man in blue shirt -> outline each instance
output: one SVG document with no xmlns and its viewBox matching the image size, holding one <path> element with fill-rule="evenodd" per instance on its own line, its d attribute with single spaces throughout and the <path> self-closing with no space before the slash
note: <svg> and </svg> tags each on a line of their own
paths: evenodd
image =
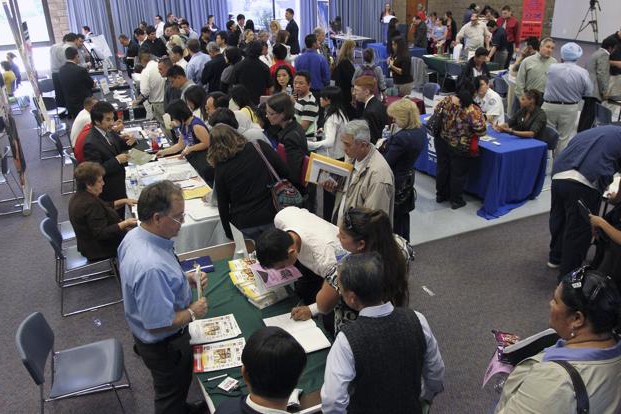
<svg viewBox="0 0 621 414">
<path fill-rule="evenodd" d="M 139 198 L 138 215 L 141 225 L 127 234 L 118 250 L 118 256 L 126 320 L 134 337 L 136 350 L 152 374 L 155 396 L 155 413 L 182 413 L 205 412 L 204 402 L 192 405 L 185 402 L 192 379 L 193 357 L 187 325 L 192 321 L 205 315 L 207 308 L 205 297 L 193 302 L 190 285 L 193 281 L 193 275 L 185 275 L 174 252 L 172 238 L 178 234 L 185 217 L 183 192 L 170 181 L 162 181 L 143 188 Z M 206 275 L 201 274 L 202 289 L 206 283 Z"/>
<path fill-rule="evenodd" d="M 303 53 L 299 55 L 295 61 L 296 72 L 301 71 L 306 71 L 310 74 L 311 80 L 311 84 L 310 88 L 314 95 L 318 96 L 319 91 L 329 84 L 330 80 L 330 70 L 329 65 L 324 56 L 318 52 L 319 46 L 317 38 L 313 33 L 305 37 L 305 42 L 306 48 Z"/>
<path fill-rule="evenodd" d="M 543 109 L 546 113 L 548 125 L 553 127 L 559 132 L 559 141 L 554 153 L 556 157 L 567 145 L 575 132 L 576 120 L 579 110 L 579 104 L 583 97 L 590 96 L 593 86 L 587 70 L 577 65 L 576 61 L 582 56 L 582 48 L 574 42 L 568 42 L 561 47 L 561 55 L 563 63 L 554 63 L 549 68 L 545 88 Z"/>
<path fill-rule="evenodd" d="M 212 58 L 208 55 L 207 55 L 200 50 L 200 44 L 198 40 L 194 39 L 190 39 L 187 43 L 187 48 L 191 57 L 185 69 L 186 73 L 188 79 L 192 81 L 198 85 L 202 85 L 201 77 L 204 67 Z"/>
</svg>

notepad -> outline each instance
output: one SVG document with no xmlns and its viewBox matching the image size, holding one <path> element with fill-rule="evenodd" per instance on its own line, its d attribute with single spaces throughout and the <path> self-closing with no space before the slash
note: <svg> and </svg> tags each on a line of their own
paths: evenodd
<svg viewBox="0 0 621 414">
<path fill-rule="evenodd" d="M 291 334 L 304 349 L 307 354 L 313 352 L 330 347 L 331 345 L 324 333 L 318 328 L 314 320 L 310 319 L 305 321 L 295 321 L 291 318 L 289 313 L 269 318 L 263 320 L 266 326 L 276 326 L 281 328 Z"/>
<path fill-rule="evenodd" d="M 183 191 L 184 199 L 187 200 L 204 197 L 207 194 L 212 191 L 210 187 L 206 185 L 205 186 L 196 188 L 188 189 L 184 189 Z"/>
</svg>

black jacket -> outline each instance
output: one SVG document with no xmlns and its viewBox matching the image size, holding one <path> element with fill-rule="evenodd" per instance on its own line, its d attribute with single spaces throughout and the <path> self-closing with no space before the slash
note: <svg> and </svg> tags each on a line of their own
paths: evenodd
<svg viewBox="0 0 621 414">
<path fill-rule="evenodd" d="M 134 66 L 138 58 L 140 47 L 139 43 L 134 39 L 132 39 L 127 47 L 126 56 L 124 62 L 129 69 L 133 69 Z"/>
<path fill-rule="evenodd" d="M 227 66 L 227 64 L 224 58 L 223 54 L 220 53 L 215 56 L 208 62 L 205 65 L 201 76 L 201 80 L 202 84 L 208 86 L 208 92 L 221 91 L 221 79 L 222 73 Z"/>
<path fill-rule="evenodd" d="M 252 143 L 247 143 L 241 152 L 238 153 L 232 158 L 215 166 L 215 186 L 218 202 L 218 208 L 222 224 L 226 235 L 232 240 L 232 236 L 229 223 L 233 223 L 238 229 L 242 229 L 272 223 L 276 212 L 269 187 L 274 184 L 275 180 Z M 270 145 L 262 141 L 258 141 L 264 155 L 282 179 L 289 179 L 289 170 Z"/>
<path fill-rule="evenodd" d="M 234 65 L 234 80 L 233 84 L 242 84 L 247 88 L 250 94 L 250 98 L 255 105 L 259 106 L 260 96 L 267 95 L 267 89 L 273 85 L 273 79 L 270 73 L 270 68 L 257 58 L 251 57 L 247 57 Z"/>
<path fill-rule="evenodd" d="M 474 69 L 475 65 L 474 62 L 474 57 L 469 59 L 467 63 L 463 68 L 461 73 L 457 80 L 456 85 L 457 90 L 461 89 L 462 85 L 469 83 L 473 84 L 475 76 L 474 75 Z M 486 64 L 487 63 L 483 63 L 481 67 L 482 73 L 484 75 L 489 79 L 491 79 L 490 72 Z M 475 88 L 478 89 L 478 85 L 475 85 Z"/>
<path fill-rule="evenodd" d="M 100 163 L 105 170 L 103 193 L 99 196 L 103 200 L 112 202 L 127 197 L 125 183 L 125 169 L 124 165 L 120 164 L 115 157 L 124 151 L 130 148 L 118 135 L 111 134 L 110 145 L 96 127 L 93 127 L 85 139 L 84 146 L 84 160 Z"/>
<path fill-rule="evenodd" d="M 78 191 L 72 197 L 69 202 L 69 218 L 76 235 L 78 251 L 89 260 L 98 260 L 116 256 L 117 249 L 125 233 L 118 225 L 121 219 L 109 203 L 104 201 L 92 194 L 86 191 Z"/>
<path fill-rule="evenodd" d="M 368 103 L 364 109 L 363 114 L 363 119 L 366 120 L 369 126 L 371 135 L 371 141 L 374 145 L 382 135 L 382 132 L 387 122 L 387 118 L 386 107 L 374 96 Z"/>
<path fill-rule="evenodd" d="M 301 186 L 301 176 L 304 158 L 305 156 L 309 155 L 308 146 L 304 130 L 296 120 L 292 119 L 278 134 L 279 142 L 284 145 L 287 159 L 287 164 L 291 175 L 290 182 L 294 184 L 302 193 L 306 190 Z"/>
<path fill-rule="evenodd" d="M 165 44 L 160 38 L 156 38 L 153 42 L 149 41 L 147 38 L 140 47 L 140 53 L 147 52 L 157 57 L 161 57 L 168 54 L 167 49 Z"/>
<path fill-rule="evenodd" d="M 65 99 L 65 103 L 70 116 L 75 117 L 83 109 L 85 98 L 94 95 L 92 91 L 94 84 L 93 80 L 86 69 L 72 62 L 68 62 L 60 68 L 58 76 L 60 81 Z"/>
<path fill-rule="evenodd" d="M 297 23 L 293 19 L 287 23 L 286 30 L 289 34 L 289 36 L 286 44 L 290 47 L 290 54 L 300 54 L 299 35 L 299 29 Z"/>
</svg>

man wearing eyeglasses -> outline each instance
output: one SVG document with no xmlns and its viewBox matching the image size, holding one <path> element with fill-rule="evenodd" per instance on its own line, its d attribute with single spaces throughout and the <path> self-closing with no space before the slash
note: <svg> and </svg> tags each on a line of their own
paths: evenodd
<svg viewBox="0 0 621 414">
<path fill-rule="evenodd" d="M 206 413 L 205 402 L 191 404 L 185 403 L 192 379 L 193 356 L 187 325 L 197 318 L 203 318 L 208 308 L 204 297 L 193 303 L 190 285 L 194 283 L 193 275 L 184 273 L 174 251 L 172 238 L 177 235 L 185 219 L 183 191 L 168 180 L 149 185 L 141 191 L 138 203 L 138 216 L 142 225 L 128 233 L 118 250 L 119 268 L 124 302 L 125 316 L 135 341 L 135 348 L 152 374 L 155 397 L 155 413 Z M 204 272 L 201 276 L 201 289 L 205 287 L 207 278 Z"/>
</svg>

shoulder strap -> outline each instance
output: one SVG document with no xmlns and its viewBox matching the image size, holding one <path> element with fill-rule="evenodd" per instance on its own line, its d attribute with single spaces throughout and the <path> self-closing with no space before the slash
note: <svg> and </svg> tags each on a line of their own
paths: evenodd
<svg viewBox="0 0 621 414">
<path fill-rule="evenodd" d="M 259 154 L 265 164 L 277 182 L 280 182 L 281 180 L 279 176 L 275 170 L 265 156 L 258 142 L 257 141 L 253 141 L 252 143 L 256 150 Z"/>
<path fill-rule="evenodd" d="M 584 383 L 580 375 L 577 371 L 572 364 L 567 361 L 561 360 L 553 360 L 549 362 L 553 362 L 563 367 L 568 373 L 572 382 L 576 396 L 577 410 L 577 414 L 589 414 L 589 399 L 587 391 Z"/>
</svg>

